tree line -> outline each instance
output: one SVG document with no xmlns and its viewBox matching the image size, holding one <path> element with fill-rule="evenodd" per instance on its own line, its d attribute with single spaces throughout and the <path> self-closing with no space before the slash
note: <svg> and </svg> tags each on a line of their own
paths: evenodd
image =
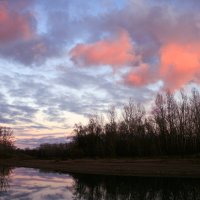
<svg viewBox="0 0 200 200">
<path fill-rule="evenodd" d="M 200 95 L 198 89 L 193 89 L 190 94 L 187 94 L 182 91 L 175 95 L 169 91 L 157 94 L 150 111 L 146 111 L 143 105 L 138 104 L 131 100 L 119 111 L 113 107 L 109 110 L 108 114 L 107 121 L 103 120 L 103 117 L 96 115 L 90 118 L 88 124 L 84 125 L 80 123 L 75 125 L 75 129 L 74 130 L 75 136 L 72 142 L 64 144 L 42 144 L 39 148 L 32 150 L 25 150 L 29 155 L 41 158 L 86 158 L 84 157 L 93 158 L 138 157 L 145 156 L 164 156 L 177 155 L 182 156 L 200 153 Z"/>
<path fill-rule="evenodd" d="M 188 95 L 184 91 L 174 94 L 169 91 L 157 94 L 151 107 L 148 112 L 142 104 L 138 104 L 131 100 L 120 109 L 112 107 L 108 112 L 106 121 L 102 116 L 94 115 L 89 119 L 88 123 L 84 125 L 80 123 L 75 125 L 74 132 L 74 137 L 71 142 L 58 144 L 41 144 L 38 148 L 32 149 L 15 149 L 12 129 L 3 127 L 0 127 L 0 157 L 11 154 L 14 151 L 20 155 L 24 155 L 39 158 L 60 158 L 64 159 L 71 158 L 118 158 L 122 157 L 167 156 L 175 155 L 182 156 L 196 154 L 200 154 L 200 94 L 197 89 L 193 89 Z"/>
</svg>

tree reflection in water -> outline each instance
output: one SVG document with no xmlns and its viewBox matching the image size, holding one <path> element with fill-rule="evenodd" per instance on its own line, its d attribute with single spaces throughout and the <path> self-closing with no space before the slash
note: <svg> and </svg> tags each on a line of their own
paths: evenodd
<svg viewBox="0 0 200 200">
<path fill-rule="evenodd" d="M 12 171 L 12 169 L 8 167 L 0 167 L 0 193 L 3 192 L 7 191 L 7 190 L 9 186 L 9 178 Z"/>
<path fill-rule="evenodd" d="M 75 181 L 74 190 L 74 199 L 77 200 L 200 200 L 200 180 L 196 179 L 191 179 L 159 178 L 141 178 L 119 177 L 104 176 L 82 175 L 73 175 Z"/>
</svg>

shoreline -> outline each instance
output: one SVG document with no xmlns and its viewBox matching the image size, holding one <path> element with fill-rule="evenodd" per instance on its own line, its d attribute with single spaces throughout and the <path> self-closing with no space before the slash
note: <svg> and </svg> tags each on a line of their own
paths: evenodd
<svg viewBox="0 0 200 200">
<path fill-rule="evenodd" d="M 28 159 L 24 160 L 12 159 L 0 159 L 0 165 L 5 166 L 14 167 L 18 167 L 33 168 L 37 169 L 67 173 L 91 174 L 96 175 L 107 175 L 124 176 L 147 177 L 159 177 L 190 178 L 200 178 L 200 159 L 176 159 L 167 158 L 163 159 L 95 159 L 86 159 L 64 160 L 61 161 L 57 160 L 44 160 Z"/>
</svg>

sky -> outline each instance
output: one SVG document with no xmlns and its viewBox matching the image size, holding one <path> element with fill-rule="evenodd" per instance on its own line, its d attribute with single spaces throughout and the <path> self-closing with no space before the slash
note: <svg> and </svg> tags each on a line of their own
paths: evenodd
<svg viewBox="0 0 200 200">
<path fill-rule="evenodd" d="M 75 123 L 86 123 L 90 116 L 97 113 L 105 113 L 112 105 L 120 107 L 131 97 L 134 101 L 149 105 L 156 93 L 168 89 L 175 92 L 182 88 L 199 87 L 200 75 L 200 1 L 196 0 L 95 0 L 88 1 L 78 0 L 0 0 L 0 125 L 13 127 L 17 147 L 23 148 L 28 147 L 35 147 L 44 142 L 54 143 L 67 141 L 72 136 Z"/>
</svg>

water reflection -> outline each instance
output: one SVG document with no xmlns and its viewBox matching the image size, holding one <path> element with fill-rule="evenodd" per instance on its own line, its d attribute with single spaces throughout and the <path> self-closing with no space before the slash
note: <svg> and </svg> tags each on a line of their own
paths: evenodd
<svg viewBox="0 0 200 200">
<path fill-rule="evenodd" d="M 98 176 L 91 176 L 79 175 L 74 177 L 75 182 L 74 189 L 74 199 L 81 200 L 142 200 L 200 200 L 200 180 L 195 179 L 191 180 L 187 179 L 180 179 L 170 178 L 171 179 L 163 178 L 138 178 L 120 177 Z"/>
<path fill-rule="evenodd" d="M 16 168 L 12 170 L 12 174 L 10 175 L 9 186 L 6 191 L 4 189 L 4 192 L 0 192 L 0 200 L 11 200 L 9 199 L 16 200 L 63 200 L 61 199 L 69 200 L 73 199 L 73 190 L 74 182 L 71 176 L 67 174 L 63 174 L 51 172 L 44 172 L 39 170 L 24 168 Z M 6 177 L 5 175 L 4 178 Z"/>
<path fill-rule="evenodd" d="M 9 181 L 10 175 L 12 171 L 12 169 L 8 167 L 0 167 L 0 193 L 7 191 L 7 189 L 9 186 Z"/>
<path fill-rule="evenodd" d="M 42 171 L 33 169 L 21 168 L 9 169 L 11 168 L 0 167 L 0 199 L 3 200 L 54 200 L 200 200 L 200 180 L 196 179 L 190 179 L 144 178 L 116 177 L 114 176 L 79 175 L 73 175 Z"/>
</svg>

